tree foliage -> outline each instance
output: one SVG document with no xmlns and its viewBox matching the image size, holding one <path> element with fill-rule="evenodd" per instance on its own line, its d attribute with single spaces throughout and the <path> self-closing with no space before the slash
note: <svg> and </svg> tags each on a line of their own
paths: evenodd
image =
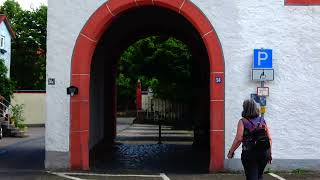
<svg viewBox="0 0 320 180">
<path fill-rule="evenodd" d="M 118 67 L 117 86 L 118 84 L 118 104 L 130 101 L 135 97 L 135 89 L 138 78 L 142 83 L 142 87 L 145 91 L 149 87 L 153 89 L 153 92 L 156 97 L 176 101 L 186 101 L 192 92 L 192 82 L 191 77 L 192 65 L 192 56 L 190 51 L 184 43 L 174 38 L 162 38 L 158 36 L 152 36 L 138 41 L 129 47 L 122 55 L 119 62 Z"/>
<path fill-rule="evenodd" d="M 7 0 L 0 8 L 0 12 L 6 15 L 10 22 L 12 27 L 16 34 L 16 39 L 13 39 L 12 43 L 11 78 L 17 82 L 17 89 L 29 89 L 34 90 L 45 89 L 45 76 L 46 72 L 45 68 L 46 64 L 46 34 L 47 12 L 47 6 L 42 6 L 36 9 L 30 10 L 23 10 L 17 2 L 13 0 Z"/>
<path fill-rule="evenodd" d="M 4 97 L 5 99 L 9 100 L 11 96 L 12 96 L 14 91 L 15 85 L 14 81 L 10 80 L 7 76 L 7 73 L 8 71 L 4 63 L 4 60 L 0 59 L 0 95 Z"/>
</svg>

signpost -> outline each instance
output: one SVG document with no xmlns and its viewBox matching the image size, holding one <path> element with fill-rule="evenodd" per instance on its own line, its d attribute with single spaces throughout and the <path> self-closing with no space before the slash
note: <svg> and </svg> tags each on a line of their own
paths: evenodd
<svg viewBox="0 0 320 180">
<path fill-rule="evenodd" d="M 266 106 L 266 97 L 264 96 L 259 96 L 256 94 L 251 94 L 251 99 L 252 99 L 261 106 Z"/>
<path fill-rule="evenodd" d="M 257 95 L 260 96 L 269 96 L 269 87 L 257 87 Z"/>
<path fill-rule="evenodd" d="M 274 79 L 274 70 L 272 69 L 252 69 L 252 80 L 257 81 L 273 81 Z"/>
<path fill-rule="evenodd" d="M 272 60 L 272 49 L 254 49 L 253 65 L 252 70 L 252 80 L 255 81 L 259 81 L 261 82 L 261 86 L 257 88 L 257 95 L 259 98 L 253 96 L 252 95 L 252 99 L 254 97 L 257 102 L 258 100 L 261 107 L 260 111 L 261 113 L 262 118 L 263 117 L 265 112 L 266 112 L 266 96 L 269 96 L 269 88 L 264 86 L 266 81 L 273 81 L 274 79 L 274 72 Z"/>
<path fill-rule="evenodd" d="M 253 69 L 272 69 L 272 49 L 254 49 L 254 54 Z"/>
</svg>

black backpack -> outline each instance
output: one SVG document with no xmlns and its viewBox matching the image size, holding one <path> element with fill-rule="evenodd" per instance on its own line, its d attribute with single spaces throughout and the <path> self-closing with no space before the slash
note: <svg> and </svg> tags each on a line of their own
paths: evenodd
<svg viewBox="0 0 320 180">
<path fill-rule="evenodd" d="M 268 135 L 266 129 L 265 124 L 263 124 L 259 123 L 258 126 L 254 125 L 251 121 L 246 119 L 246 121 L 250 122 L 253 127 L 254 128 L 247 129 L 246 127 L 244 131 L 244 136 L 246 136 L 247 140 L 245 144 L 247 150 L 260 151 L 265 151 L 269 149 L 270 147 L 270 143 Z"/>
</svg>

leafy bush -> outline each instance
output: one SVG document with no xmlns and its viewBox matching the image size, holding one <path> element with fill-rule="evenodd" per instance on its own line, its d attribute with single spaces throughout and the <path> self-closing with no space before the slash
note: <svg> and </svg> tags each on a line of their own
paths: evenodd
<svg viewBox="0 0 320 180">
<path fill-rule="evenodd" d="M 292 170 L 292 173 L 296 174 L 301 175 L 305 174 L 307 171 L 306 170 L 301 168 L 297 168 L 297 169 Z"/>
<path fill-rule="evenodd" d="M 4 98 L 8 100 L 12 97 L 15 87 L 15 82 L 11 80 L 7 76 L 7 72 L 8 72 L 7 68 L 4 63 L 4 60 L 0 59 L 0 91 L 0 95 L 4 97 Z"/>
<path fill-rule="evenodd" d="M 18 104 L 11 107 L 13 108 L 11 109 L 12 113 L 11 118 L 10 118 L 12 123 L 13 123 L 15 127 L 19 128 L 21 130 L 26 130 L 27 127 L 25 123 L 25 119 L 23 115 L 24 110 L 24 106 L 23 104 L 19 105 Z"/>
</svg>

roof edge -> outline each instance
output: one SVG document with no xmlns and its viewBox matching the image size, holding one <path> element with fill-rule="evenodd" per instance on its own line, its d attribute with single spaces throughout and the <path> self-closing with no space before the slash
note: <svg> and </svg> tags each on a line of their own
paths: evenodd
<svg viewBox="0 0 320 180">
<path fill-rule="evenodd" d="M 8 19 L 6 15 L 2 14 L 0 14 L 0 24 L 4 21 L 9 32 L 12 38 L 15 39 L 16 37 L 16 35 L 12 28 Z"/>
</svg>

